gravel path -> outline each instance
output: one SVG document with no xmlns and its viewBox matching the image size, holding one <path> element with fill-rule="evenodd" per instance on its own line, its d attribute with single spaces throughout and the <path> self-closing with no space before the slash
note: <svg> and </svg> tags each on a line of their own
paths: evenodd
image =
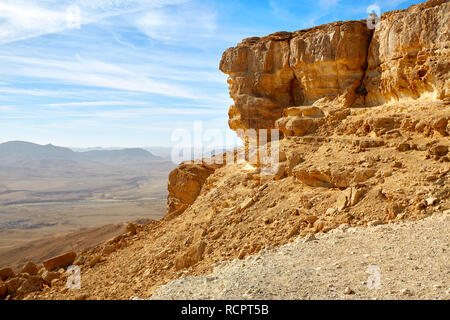
<svg viewBox="0 0 450 320">
<path fill-rule="evenodd" d="M 365 228 L 347 228 L 343 225 L 327 234 L 316 234 L 317 240 L 306 241 L 306 238 L 300 238 L 280 248 L 269 250 L 264 250 L 257 255 L 243 260 L 226 261 L 215 267 L 213 273 L 208 275 L 182 277 L 159 288 L 150 299 L 448 299 L 450 295 L 450 214 L 437 214 L 419 221 L 376 226 Z"/>
</svg>

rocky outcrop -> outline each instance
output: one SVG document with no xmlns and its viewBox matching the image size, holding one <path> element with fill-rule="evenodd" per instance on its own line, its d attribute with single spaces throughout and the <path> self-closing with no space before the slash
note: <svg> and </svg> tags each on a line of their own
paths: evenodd
<svg viewBox="0 0 450 320">
<path fill-rule="evenodd" d="M 234 130 L 279 128 L 285 135 L 303 135 L 315 132 L 325 121 L 299 115 L 287 118 L 285 110 L 292 107 L 318 105 L 332 106 L 336 108 L 359 107 L 379 105 L 392 100 L 427 97 L 448 100 L 450 89 L 449 70 L 450 64 L 448 60 L 450 37 L 448 23 L 450 19 L 450 2 L 442 0 L 433 0 L 403 10 L 391 12 L 382 15 L 380 23 L 375 30 L 369 29 L 365 21 L 337 22 L 295 32 L 278 32 L 262 38 L 256 37 L 245 39 L 235 47 L 225 50 L 220 65 L 220 70 L 229 75 L 229 90 L 234 102 L 229 111 L 229 127 Z"/>
<path fill-rule="evenodd" d="M 201 163 L 199 164 L 191 162 L 185 162 L 181 164 L 169 174 L 168 189 L 169 193 L 167 201 L 167 215 L 177 216 L 183 212 L 187 207 L 193 203 L 199 194 L 203 185 L 206 180 L 220 165 L 216 164 L 209 165 L 205 163 Z"/>
<path fill-rule="evenodd" d="M 354 101 L 356 88 L 360 86 L 366 66 L 367 51 L 372 33 L 366 26 L 365 21 L 353 21 L 349 22 L 338 22 L 292 33 L 286 32 L 280 32 L 261 38 L 251 38 L 245 39 L 234 48 L 230 48 L 224 52 L 220 65 L 220 70 L 229 75 L 230 94 L 235 103 L 229 110 L 229 125 L 233 130 L 253 128 L 255 129 L 274 128 L 275 121 L 281 117 L 284 109 L 293 106 L 311 105 L 316 101 L 325 97 L 333 99 L 340 98 L 343 104 L 350 105 Z"/>
<path fill-rule="evenodd" d="M 379 105 L 386 102 L 404 99 L 417 99 L 423 97 L 430 97 L 443 100 L 450 98 L 450 78 L 449 74 L 450 66 L 450 29 L 448 21 L 450 21 L 450 2 L 446 0 L 434 0 L 413 6 L 405 10 L 389 12 L 382 15 L 379 26 L 375 32 L 369 48 L 368 67 L 364 83 L 367 93 L 365 100 L 365 105 L 370 106 Z"/>
</svg>

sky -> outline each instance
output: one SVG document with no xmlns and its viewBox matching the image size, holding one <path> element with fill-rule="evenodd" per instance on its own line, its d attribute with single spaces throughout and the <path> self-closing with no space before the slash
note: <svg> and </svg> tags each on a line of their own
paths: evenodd
<svg viewBox="0 0 450 320">
<path fill-rule="evenodd" d="M 227 77 L 218 70 L 219 61 L 224 50 L 239 43 L 245 37 L 262 36 L 278 31 L 293 31 L 338 20 L 366 19 L 368 6 L 377 5 L 381 12 L 406 8 L 421 1 L 386 0 L 372 1 L 324 0 L 309 1 L 269 0 L 0 0 L 0 143 L 13 140 L 19 140 L 70 147 L 126 147 L 171 146 L 180 143 L 183 132 L 194 137 L 193 130 L 200 127 L 202 133 L 220 131 L 219 137 L 210 143 L 219 146 L 230 146 L 237 143 L 237 138 L 228 128 L 227 110 L 232 103 L 228 93 Z"/>
</svg>

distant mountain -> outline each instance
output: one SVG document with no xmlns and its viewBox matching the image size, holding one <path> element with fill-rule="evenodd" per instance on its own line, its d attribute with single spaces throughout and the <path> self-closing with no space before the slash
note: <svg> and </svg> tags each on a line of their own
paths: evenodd
<svg viewBox="0 0 450 320">
<path fill-rule="evenodd" d="M 81 164 L 87 162 L 98 162 L 104 164 L 118 164 L 143 162 L 147 162 L 161 159 L 150 152 L 143 149 L 135 148 L 116 150 L 99 150 L 80 152 L 76 152 L 68 148 L 60 147 L 49 144 L 43 145 L 20 141 L 13 141 L 0 144 L 0 165 L 14 165 L 21 166 L 50 165 L 52 164 L 65 165 L 63 164 L 72 165 L 76 163 Z"/>
<path fill-rule="evenodd" d="M 106 162 L 128 162 L 145 161 L 161 159 L 148 151 L 138 148 L 128 148 L 130 149 L 114 150 L 98 150 L 82 152 L 78 153 L 79 156 L 91 161 Z"/>
<path fill-rule="evenodd" d="M 76 157 L 76 153 L 69 148 L 57 147 L 50 144 L 46 145 L 40 145 L 32 143 L 20 141 L 13 141 L 0 144 L 0 161 L 13 162 L 19 162 L 35 160 L 52 159 L 65 159 L 72 160 Z"/>
</svg>

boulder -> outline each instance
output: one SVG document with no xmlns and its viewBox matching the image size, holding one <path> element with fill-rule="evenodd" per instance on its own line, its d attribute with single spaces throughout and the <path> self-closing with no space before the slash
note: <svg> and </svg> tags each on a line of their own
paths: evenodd
<svg viewBox="0 0 450 320">
<path fill-rule="evenodd" d="M 15 274 L 12 268 L 2 268 L 4 269 L 0 269 L 0 280 L 4 281 L 15 276 Z"/>
<path fill-rule="evenodd" d="M 31 275 L 37 275 L 39 271 L 39 270 L 36 264 L 30 261 L 23 266 L 21 273 L 27 273 Z"/>
<path fill-rule="evenodd" d="M 137 225 L 134 223 L 128 223 L 126 228 L 126 232 L 130 235 L 135 235 L 137 232 Z"/>
<path fill-rule="evenodd" d="M 18 287 L 17 293 L 22 296 L 23 296 L 29 293 L 38 291 L 42 290 L 44 281 L 43 280 L 40 276 L 36 275 L 32 276 L 31 276 L 23 282 L 19 288 Z"/>
<path fill-rule="evenodd" d="M 60 274 L 59 272 L 48 271 L 44 271 L 43 275 L 42 273 L 42 278 L 45 284 L 46 284 L 50 286 L 53 280 L 55 279 L 59 279 L 61 275 Z"/>
<path fill-rule="evenodd" d="M 6 296 L 7 291 L 7 287 L 6 284 L 2 283 L 0 283 L 0 300 L 4 299 Z"/>
<path fill-rule="evenodd" d="M 49 271 L 53 271 L 53 270 L 62 268 L 64 269 L 73 264 L 77 255 L 75 252 L 70 252 L 59 256 L 51 258 L 43 262 L 44 267 Z"/>
<path fill-rule="evenodd" d="M 181 163 L 181 164 L 169 174 L 168 191 L 169 193 L 167 201 L 167 215 L 171 215 L 174 214 L 179 215 L 193 203 L 199 194 L 206 180 L 220 165 L 197 164 L 191 162 Z"/>
<path fill-rule="evenodd" d="M 98 254 L 96 255 L 95 255 L 90 259 L 88 264 L 91 268 L 95 266 L 96 264 L 100 262 L 102 257 L 100 256 L 102 255 Z"/>
<path fill-rule="evenodd" d="M 12 278 L 5 282 L 5 283 L 7 287 L 7 294 L 10 295 L 15 295 L 20 286 L 24 283 L 27 279 L 26 279 L 22 277 L 14 277 L 16 278 Z"/>
</svg>

